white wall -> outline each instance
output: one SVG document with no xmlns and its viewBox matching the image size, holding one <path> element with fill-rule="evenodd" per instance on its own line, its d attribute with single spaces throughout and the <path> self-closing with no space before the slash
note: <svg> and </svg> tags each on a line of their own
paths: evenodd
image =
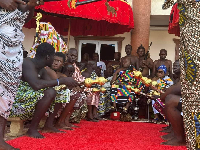
<svg viewBox="0 0 200 150">
<path fill-rule="evenodd" d="M 175 43 L 173 42 L 173 38 L 178 38 L 178 37 L 172 34 L 169 34 L 167 30 L 168 29 L 163 30 L 155 29 L 151 29 L 150 32 L 150 36 L 149 41 L 152 42 L 152 45 L 150 49 L 150 55 L 153 60 L 155 60 L 159 59 L 159 53 L 160 49 L 166 49 L 168 53 L 167 58 L 168 59 L 172 61 L 173 63 L 175 60 Z"/>
<path fill-rule="evenodd" d="M 125 37 L 125 38 L 122 42 L 122 47 L 121 56 L 124 57 L 126 55 L 125 50 L 125 46 L 129 44 L 131 44 L 131 32 L 125 32 L 127 33 L 115 35 L 115 37 Z"/>
<path fill-rule="evenodd" d="M 23 45 L 25 49 L 25 50 L 29 52 L 31 47 L 32 47 L 34 41 L 34 37 L 36 34 L 36 33 L 35 29 L 30 29 L 24 28 L 22 29 L 25 35 L 25 39 L 24 40 Z"/>
<path fill-rule="evenodd" d="M 162 6 L 164 2 L 164 0 L 151 0 L 151 15 L 169 15 L 171 11 L 171 9 L 172 7 L 169 8 L 165 10 L 162 9 Z"/>
</svg>

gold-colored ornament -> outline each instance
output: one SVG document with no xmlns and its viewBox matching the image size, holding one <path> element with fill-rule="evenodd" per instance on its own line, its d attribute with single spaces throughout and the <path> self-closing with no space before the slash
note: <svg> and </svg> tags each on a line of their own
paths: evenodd
<svg viewBox="0 0 200 150">
<path fill-rule="evenodd" d="M 136 79 L 141 79 L 142 77 L 142 73 L 139 71 L 133 71 L 134 75 Z"/>
<path fill-rule="evenodd" d="M 131 85 L 126 85 L 126 87 L 129 91 L 131 89 Z"/>
<path fill-rule="evenodd" d="M 96 88 L 93 88 L 92 92 L 93 91 L 95 93 L 100 92 L 100 89 Z"/>
<path fill-rule="evenodd" d="M 103 77 L 99 77 L 98 80 L 98 84 L 102 86 L 103 85 L 107 82 L 107 81 L 108 80 Z"/>
<path fill-rule="evenodd" d="M 89 88 L 91 87 L 93 83 L 91 78 L 86 78 L 85 81 L 85 86 Z"/>
<path fill-rule="evenodd" d="M 103 87 L 99 90 L 103 93 L 107 92 L 105 91 L 107 90 Z"/>
<path fill-rule="evenodd" d="M 53 88 L 57 91 L 62 90 L 60 89 L 66 88 L 66 85 L 61 85 L 59 86 L 55 86 L 55 88 Z"/>
<path fill-rule="evenodd" d="M 141 93 L 140 92 L 140 90 L 136 88 L 134 88 L 133 91 L 137 94 Z"/>
<path fill-rule="evenodd" d="M 149 87 L 151 85 L 152 81 L 151 79 L 147 79 L 144 84 L 145 84 L 145 86 Z"/>
<path fill-rule="evenodd" d="M 37 16 L 35 17 L 36 19 L 36 26 L 37 24 L 36 29 L 36 33 L 39 34 L 39 31 L 40 27 L 39 29 L 40 23 L 40 21 L 42 17 L 42 14 L 41 13 L 37 13 Z M 38 36 L 36 36 L 35 38 L 35 42 L 36 44 L 38 40 Z"/>
<path fill-rule="evenodd" d="M 156 81 L 152 81 L 151 85 L 154 87 L 156 87 L 158 84 L 158 82 Z"/>
<path fill-rule="evenodd" d="M 76 8 L 76 0 L 72 0 L 71 3 L 71 8 L 74 9 Z"/>
<path fill-rule="evenodd" d="M 154 91 L 153 95 L 157 95 L 160 96 L 160 93 L 156 91 Z"/>
</svg>

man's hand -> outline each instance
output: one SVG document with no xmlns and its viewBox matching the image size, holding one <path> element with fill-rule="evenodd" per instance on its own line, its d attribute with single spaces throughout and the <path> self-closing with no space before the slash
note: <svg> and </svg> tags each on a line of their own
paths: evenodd
<svg viewBox="0 0 200 150">
<path fill-rule="evenodd" d="M 83 90 L 78 86 L 72 89 L 77 92 L 82 92 Z"/>
<path fill-rule="evenodd" d="M 29 0 L 28 5 L 30 7 L 34 7 L 39 5 L 43 5 L 44 3 L 44 1 L 42 0 Z"/>
<path fill-rule="evenodd" d="M 142 67 L 148 66 L 147 65 L 147 60 L 142 60 Z"/>
<path fill-rule="evenodd" d="M 64 80 L 64 85 L 65 83 L 67 87 L 71 87 L 70 88 L 79 86 L 78 82 L 76 81 L 71 77 L 66 77 L 61 79 Z"/>
<path fill-rule="evenodd" d="M 9 11 L 14 11 L 17 7 L 18 9 L 18 5 L 23 4 L 21 5 L 26 5 L 26 3 L 21 0 L 1 0 L 0 2 L 0 6 L 5 9 Z"/>
</svg>

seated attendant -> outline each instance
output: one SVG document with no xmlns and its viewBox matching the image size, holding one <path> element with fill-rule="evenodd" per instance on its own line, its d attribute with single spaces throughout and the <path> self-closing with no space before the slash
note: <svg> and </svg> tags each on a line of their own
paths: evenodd
<svg viewBox="0 0 200 150">
<path fill-rule="evenodd" d="M 43 43 L 38 46 L 35 58 L 31 59 L 32 58 L 25 58 L 22 66 L 23 70 L 22 76 L 22 80 L 18 89 L 15 101 L 13 105 L 10 117 L 19 117 L 23 120 L 24 119 L 28 119 L 32 118 L 31 124 L 29 129 L 27 133 L 30 137 L 39 138 L 43 138 L 43 136 L 37 131 L 38 125 L 41 119 L 49 109 L 50 114 L 45 124 L 45 130 L 52 132 L 61 132 L 53 126 L 53 122 L 58 110 L 56 106 L 59 106 L 55 102 L 56 95 L 57 93 L 53 87 L 58 86 L 64 84 L 73 87 L 79 84 L 72 78 L 68 77 L 57 79 L 51 79 L 45 68 L 47 66 L 51 66 L 53 62 L 54 58 L 55 50 L 52 45 L 47 43 Z"/>
</svg>

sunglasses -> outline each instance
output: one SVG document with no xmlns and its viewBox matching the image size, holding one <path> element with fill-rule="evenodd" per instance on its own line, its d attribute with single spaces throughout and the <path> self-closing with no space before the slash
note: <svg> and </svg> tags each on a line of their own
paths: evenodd
<svg viewBox="0 0 200 150">
<path fill-rule="evenodd" d="M 158 73 L 163 73 L 163 71 L 158 71 Z"/>
</svg>

